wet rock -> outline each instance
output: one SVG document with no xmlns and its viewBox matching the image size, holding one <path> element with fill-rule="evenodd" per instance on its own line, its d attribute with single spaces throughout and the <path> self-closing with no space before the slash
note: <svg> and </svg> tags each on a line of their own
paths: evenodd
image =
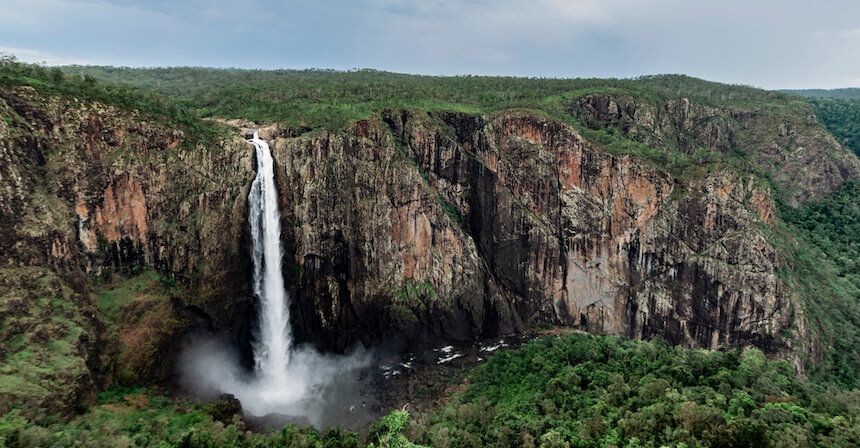
<svg viewBox="0 0 860 448">
<path fill-rule="evenodd" d="M 208 404 L 209 407 L 208 412 L 212 417 L 215 420 L 222 422 L 226 425 L 229 425 L 233 420 L 236 415 L 242 416 L 242 408 L 241 404 L 237 398 L 230 394 L 223 394 Z"/>
</svg>

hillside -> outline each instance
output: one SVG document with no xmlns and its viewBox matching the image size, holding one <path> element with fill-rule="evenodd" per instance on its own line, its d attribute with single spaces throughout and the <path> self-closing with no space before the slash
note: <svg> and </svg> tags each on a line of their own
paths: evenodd
<svg viewBox="0 0 860 448">
<path fill-rule="evenodd" d="M 733 86 L 705 81 L 681 75 L 670 75 L 628 79 L 564 79 L 467 76 L 455 77 L 441 77 L 401 74 L 371 70 L 362 70 L 346 72 L 327 70 L 260 70 L 189 68 L 164 68 L 142 69 L 89 66 L 62 66 L 64 72 L 120 83 L 163 94 L 199 110 L 203 116 L 242 118 L 262 122 L 282 122 L 289 126 L 326 127 L 337 128 L 359 119 L 364 119 L 386 108 L 413 108 L 431 111 L 440 110 L 484 114 L 515 108 L 535 109 L 550 113 L 563 113 L 561 102 L 572 97 L 596 93 L 623 93 L 662 102 L 683 95 L 702 105 L 802 107 L 803 102 L 793 102 L 790 95 L 740 86 Z"/>
<path fill-rule="evenodd" d="M 844 88 L 840 89 L 807 89 L 783 90 L 783 92 L 801 96 L 807 98 L 820 98 L 843 99 L 860 99 L 860 88 Z"/>
<path fill-rule="evenodd" d="M 454 446 L 530 442 L 544 446 L 600 446 L 677 443 L 735 446 L 755 434 L 768 442 L 849 445 L 856 440 L 860 285 L 856 262 L 860 161 L 815 119 L 814 106 L 795 96 L 671 75 L 629 80 L 574 80 L 469 77 L 439 78 L 377 72 L 271 71 L 65 67 L 66 72 L 4 61 L 0 68 L 0 258 L 0 335 L 5 342 L 0 380 L 0 442 L 63 445 L 119 436 L 142 445 L 164 441 L 179 445 L 293 443 L 358 445 L 358 436 L 338 429 L 322 434 L 290 426 L 279 434 L 248 435 L 231 400 L 202 404 L 161 395 L 177 373 L 177 344 L 191 333 L 219 334 L 249 363 L 257 305 L 252 294 L 247 201 L 255 160 L 243 137 L 253 127 L 270 143 L 275 163 L 284 265 L 296 340 L 326 351 L 344 352 L 359 344 L 403 349 L 496 338 L 550 328 L 613 336 L 554 336 L 495 357 L 469 375 L 471 385 L 408 425 L 403 412 L 394 412 L 376 424 L 365 438 L 385 446 L 406 439 L 427 444 L 447 436 Z M 231 119 L 241 129 L 206 118 Z"/>
</svg>

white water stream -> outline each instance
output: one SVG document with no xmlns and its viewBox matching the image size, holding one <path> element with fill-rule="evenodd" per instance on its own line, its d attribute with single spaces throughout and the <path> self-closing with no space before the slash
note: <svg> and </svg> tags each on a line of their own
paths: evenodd
<svg viewBox="0 0 860 448">
<path fill-rule="evenodd" d="M 274 160 L 267 142 L 255 132 L 249 143 L 253 144 L 257 163 L 257 172 L 248 196 L 250 229 L 252 238 L 253 290 L 260 304 L 259 324 L 253 345 L 255 369 L 252 375 L 242 369 L 234 349 L 213 337 L 196 341 L 181 355 L 182 381 L 188 388 L 201 394 L 226 393 L 234 395 L 241 403 L 245 414 L 256 416 L 278 415 L 301 421 L 305 420 L 318 427 L 333 424 L 343 424 L 364 419 L 362 388 L 356 372 L 370 364 L 370 356 L 361 350 L 350 356 L 322 355 L 312 348 L 294 347 L 290 326 L 289 299 L 282 272 L 282 257 L 280 219 Z"/>
<path fill-rule="evenodd" d="M 285 289 L 281 267 L 280 218 L 277 200 L 277 192 L 274 175 L 274 162 L 268 143 L 260 138 L 255 131 L 251 143 L 255 146 L 257 165 L 257 173 L 248 197 L 249 209 L 249 220 L 253 244 L 254 292 L 260 301 L 261 307 L 259 335 L 254 347 L 254 353 L 257 371 L 262 380 L 277 384 L 287 380 L 286 374 L 292 342 L 289 324 L 289 311 L 288 294 Z"/>
</svg>

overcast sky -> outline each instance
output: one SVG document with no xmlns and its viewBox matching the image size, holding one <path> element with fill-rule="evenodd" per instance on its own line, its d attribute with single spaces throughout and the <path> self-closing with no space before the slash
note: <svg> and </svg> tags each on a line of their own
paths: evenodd
<svg viewBox="0 0 860 448">
<path fill-rule="evenodd" d="M 682 73 L 713 80 L 775 88 L 860 86 L 860 0 L 242 0 L 0 0 L 0 51 L 15 53 L 20 59 L 51 64 L 77 63 L 134 66 L 171 66 L 184 65 L 259 68 L 368 68 L 421 74 L 487 74 L 556 77 L 623 77 L 662 73 Z"/>
</svg>

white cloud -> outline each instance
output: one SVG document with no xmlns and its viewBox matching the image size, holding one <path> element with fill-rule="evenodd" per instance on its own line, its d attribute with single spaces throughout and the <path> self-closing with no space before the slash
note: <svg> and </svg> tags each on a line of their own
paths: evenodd
<svg viewBox="0 0 860 448">
<path fill-rule="evenodd" d="M 536 76 L 593 76 L 614 77 L 667 72 L 685 73 L 710 79 L 772 87 L 832 85 L 860 77 L 860 59 L 846 56 L 860 53 L 860 37 L 856 17 L 860 16 L 860 1 L 755 0 L 207 0 L 0 0 L 0 46 L 24 49 L 20 56 L 29 60 L 106 62 L 118 65 L 201 65 L 263 67 L 366 67 L 427 74 L 502 74 Z"/>
</svg>

